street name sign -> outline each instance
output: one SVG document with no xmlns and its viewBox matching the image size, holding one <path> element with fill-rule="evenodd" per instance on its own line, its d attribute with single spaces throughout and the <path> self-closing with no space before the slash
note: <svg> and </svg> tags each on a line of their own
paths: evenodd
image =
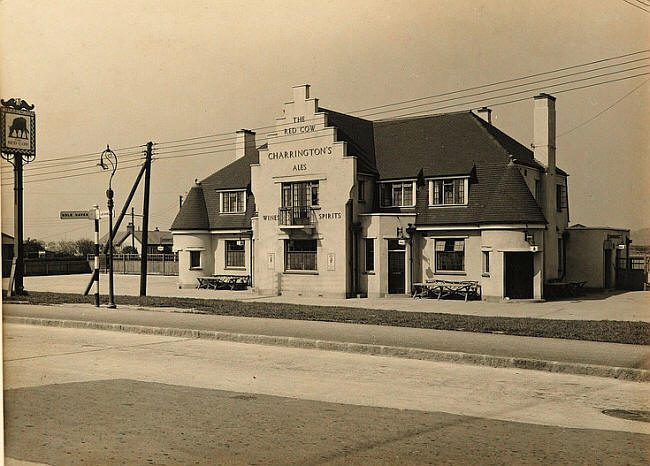
<svg viewBox="0 0 650 466">
<path fill-rule="evenodd" d="M 93 208 L 92 210 L 72 211 L 60 211 L 60 219 L 67 220 L 77 219 L 94 220 L 95 218 L 95 211 Z"/>
</svg>

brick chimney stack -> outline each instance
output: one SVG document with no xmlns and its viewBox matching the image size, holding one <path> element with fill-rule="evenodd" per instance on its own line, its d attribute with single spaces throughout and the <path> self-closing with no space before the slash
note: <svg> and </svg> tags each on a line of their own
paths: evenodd
<svg viewBox="0 0 650 466">
<path fill-rule="evenodd" d="M 554 175 L 556 163 L 556 127 L 555 98 L 548 94 L 542 93 L 534 97 L 534 135 L 533 140 L 534 154 L 535 158 L 545 166 L 549 174 Z"/>
<path fill-rule="evenodd" d="M 255 142 L 255 132 L 245 129 L 240 130 L 236 131 L 235 152 L 235 160 L 239 159 L 243 157 L 252 150 L 256 149 Z"/>
</svg>

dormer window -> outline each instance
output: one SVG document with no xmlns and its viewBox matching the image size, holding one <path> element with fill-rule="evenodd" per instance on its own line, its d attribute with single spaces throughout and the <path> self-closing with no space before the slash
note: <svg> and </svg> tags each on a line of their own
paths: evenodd
<svg viewBox="0 0 650 466">
<path fill-rule="evenodd" d="M 415 206 L 415 194 L 416 190 L 414 181 L 407 181 L 403 182 L 380 183 L 381 207 L 411 207 Z"/>
<path fill-rule="evenodd" d="M 468 201 L 468 193 L 469 177 L 455 178 L 434 179 L 429 181 L 429 206 L 448 206 L 467 205 Z"/>
<path fill-rule="evenodd" d="M 246 207 L 246 201 L 245 190 L 235 190 L 231 191 L 224 191 L 220 192 L 220 212 L 232 214 L 237 213 L 245 213 Z"/>
</svg>

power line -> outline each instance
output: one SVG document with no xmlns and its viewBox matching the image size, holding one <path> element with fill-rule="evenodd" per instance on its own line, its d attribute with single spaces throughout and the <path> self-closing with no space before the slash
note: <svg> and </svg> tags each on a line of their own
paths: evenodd
<svg viewBox="0 0 650 466">
<path fill-rule="evenodd" d="M 429 113 L 454 107 L 465 106 L 469 104 L 481 103 L 492 107 L 496 104 L 490 103 L 486 103 L 484 99 L 479 99 L 466 102 L 461 102 L 439 107 L 423 109 L 412 112 L 405 113 L 395 116 L 394 118 L 413 115 L 425 112 Z M 201 147 L 196 149 L 188 149 L 184 152 L 180 154 L 165 156 L 166 152 L 161 151 L 162 156 L 156 158 L 159 160 L 174 158 L 189 157 L 229 151 L 232 149 L 225 149 L 213 151 L 203 151 Z M 530 89 L 522 91 L 489 97 L 488 99 L 499 99 L 516 95 L 538 92 L 538 89 Z M 644 73 L 618 79 L 610 80 L 597 83 L 591 83 L 595 86 L 632 78 L 648 74 Z M 550 87 L 554 88 L 577 82 L 583 82 L 594 78 L 572 80 L 561 83 L 556 83 Z M 299 138 L 292 138 L 292 141 L 307 140 L 322 137 L 321 135 L 316 135 L 312 136 L 307 136 Z M 560 93 L 567 90 L 549 90 L 549 92 Z M 612 75 L 618 73 L 606 73 L 600 76 Z M 515 100 L 520 101 L 528 99 L 529 97 Z M 400 121 L 395 121 L 394 124 L 400 124 Z M 585 86 L 574 88 L 579 90 Z M 593 87 L 591 84 L 587 87 Z M 226 146 L 229 144 L 225 144 L 221 146 Z"/>
<path fill-rule="evenodd" d="M 647 13 L 650 13 L 650 10 L 646 10 L 646 9 L 638 5 L 627 0 L 621 0 L 628 4 L 637 8 Z"/>
<path fill-rule="evenodd" d="M 194 156 L 220 152 L 225 152 L 225 150 L 213 151 L 205 151 L 205 149 L 221 147 L 232 146 L 233 142 L 226 144 L 214 145 L 208 146 L 208 144 L 213 141 L 207 141 L 203 143 L 203 147 L 199 147 L 191 149 L 169 150 L 165 150 L 165 149 L 157 151 L 158 154 L 181 153 L 177 156 L 157 157 L 158 159 L 162 159 Z M 563 76 L 553 77 L 525 84 L 521 84 L 479 93 L 443 100 L 448 101 L 462 99 L 481 94 L 486 94 L 519 87 L 532 85 L 540 82 L 558 79 L 565 77 L 574 75 L 590 73 L 597 70 L 619 66 L 624 64 L 646 60 L 646 58 L 642 58 L 622 63 L 610 65 L 582 72 L 573 73 Z M 551 87 L 555 87 L 577 82 L 587 81 L 601 77 L 623 73 L 649 66 L 647 65 L 646 65 L 605 73 L 593 76 L 585 77 L 561 83 L 550 84 Z M 465 105 L 481 101 L 479 100 L 474 100 L 474 101 L 458 103 L 441 107 L 430 109 L 424 109 L 404 114 L 398 115 L 396 117 L 422 113 L 425 112 L 432 112 L 437 110 Z M 59 177 L 54 177 L 35 180 L 31 180 L 31 182 L 36 182 L 66 178 L 85 175 L 91 173 L 81 173 L 76 175 L 70 175 Z M 506 97 L 534 91 L 534 89 L 531 89 L 497 96 L 486 97 L 489 99 L 494 99 Z M 431 102 L 426 104 L 407 107 L 389 110 L 385 112 L 376 112 L 373 114 L 388 113 L 392 113 L 401 110 L 428 105 L 441 102 Z M 613 58 L 618 58 L 635 55 L 646 52 L 647 51 L 641 51 L 628 54 Z M 600 85 L 609 82 L 619 81 L 620 79 L 600 83 L 596 83 L 593 85 Z M 603 59 L 588 63 L 602 62 L 610 59 Z M 641 75 L 636 75 L 634 76 L 629 76 L 621 79 L 628 79 Z M 232 140 L 232 136 L 229 138 L 222 139 L 223 141 Z M 44 174 L 33 174 L 30 176 L 43 176 Z M 585 65 L 576 65 L 574 66 L 565 68 L 573 68 Z M 273 126 L 268 126 L 269 128 L 273 127 L 277 128 L 277 124 Z M 190 153 L 198 150 L 200 153 Z M 550 72 L 545 72 L 544 74 L 552 73 Z M 309 139 L 309 137 L 299 139 L 302 139 Z M 230 147 L 227 151 L 232 151 Z M 134 168 L 132 167 L 122 167 L 125 168 Z M 200 138 L 191 138 L 195 140 Z M 133 146 L 137 148 L 142 146 Z M 501 106 L 502 103 L 496 104 Z M 90 167 L 81 167 L 84 168 L 92 168 Z M 507 80 L 511 82 L 515 80 Z M 294 137 L 294 141 L 298 139 Z M 66 170 L 70 172 L 74 170 Z M 542 74 L 541 72 L 536 75 Z"/>
<path fill-rule="evenodd" d="M 609 106 L 596 114 L 592 117 L 569 130 L 558 135 L 556 138 L 559 138 L 572 132 L 580 128 L 594 120 L 607 111 L 615 106 L 619 103 L 644 85 L 650 81 L 650 80 L 644 80 L 641 84 L 637 86 L 629 92 Z"/>
<path fill-rule="evenodd" d="M 388 111 L 375 112 L 369 116 L 391 113 L 402 110 L 462 99 L 474 96 L 483 95 L 535 84 L 546 81 L 554 80 L 582 73 L 571 73 L 566 75 L 555 77 L 518 85 L 505 87 L 477 93 L 431 102 L 400 108 L 402 109 L 392 109 Z M 166 154 L 173 153 L 188 154 L 189 152 L 202 151 L 201 153 L 214 153 L 214 151 L 204 152 L 207 149 L 230 146 L 234 144 L 233 138 L 220 139 L 229 143 L 214 145 L 207 145 L 209 142 L 203 142 L 201 147 L 187 148 L 183 149 L 169 150 L 162 148 L 157 151 L 157 154 Z M 546 89 L 549 86 L 554 87 L 571 83 L 585 81 L 611 75 L 623 73 L 650 66 L 649 64 L 625 69 L 567 81 L 560 83 L 549 84 L 544 86 Z M 486 98 L 504 97 L 519 94 L 521 92 L 508 94 L 501 96 L 491 96 Z M 407 115 L 429 111 L 431 109 L 423 109 L 422 111 L 412 112 L 405 115 Z M 449 108 L 462 105 L 459 103 L 439 108 Z M 631 61 L 636 62 L 647 59 L 645 58 Z M 590 71 L 607 68 L 608 67 L 602 67 Z M 530 92 L 534 89 L 530 89 L 522 92 Z M 266 135 L 268 136 L 276 133 L 271 132 Z M 312 137 L 300 138 L 303 139 L 309 139 Z M 299 140 L 295 137 L 294 140 Z"/>
<path fill-rule="evenodd" d="M 444 93 L 427 96 L 415 99 L 406 100 L 368 108 L 344 112 L 349 114 L 354 113 L 358 113 L 371 110 L 410 103 L 422 100 L 450 95 L 506 83 L 535 77 L 592 65 L 629 57 L 649 52 L 650 49 L 643 50 L 606 58 L 596 60 L 576 65 L 569 66 L 547 71 L 504 80 Z M 234 131 L 219 133 L 196 137 L 159 142 L 155 145 L 162 145 L 179 142 L 192 141 L 220 136 L 232 135 Z M 256 131 L 279 127 L 276 125 L 270 125 L 254 128 L 250 130 Z M 619 65 L 612 64 L 612 67 Z M 586 70 L 585 73 L 591 72 Z"/>
<path fill-rule="evenodd" d="M 97 174 L 101 174 L 101 172 L 89 172 L 85 173 L 70 175 L 56 177 L 39 179 L 35 180 L 28 180 L 24 183 L 35 183 L 55 180 L 75 177 L 87 175 Z M 129 169 L 136 168 L 141 166 L 141 163 L 136 165 L 128 166 L 117 168 L 116 172 L 117 171 Z M 2 186 L 9 186 L 9 183 L 3 183 Z"/>
</svg>

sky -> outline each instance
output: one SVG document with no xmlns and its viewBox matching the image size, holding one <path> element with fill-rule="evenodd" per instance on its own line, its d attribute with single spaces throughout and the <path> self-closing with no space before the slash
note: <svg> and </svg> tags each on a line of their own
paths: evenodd
<svg viewBox="0 0 650 466">
<path fill-rule="evenodd" d="M 49 242 L 93 237 L 92 221 L 58 219 L 61 210 L 86 210 L 97 204 L 105 209 L 108 174 L 95 165 L 107 144 L 116 149 L 120 165 L 113 181 L 118 212 L 137 174 L 141 145 L 155 142 L 151 184 L 150 228 L 168 229 L 178 210 L 179 197 L 188 191 L 196 178 L 203 179 L 234 159 L 234 146 L 225 146 L 236 129 L 272 126 L 291 95 L 291 86 L 307 83 L 323 107 L 345 112 L 426 97 L 650 49 L 650 14 L 621 0 L 557 0 L 305 1 L 56 1 L 0 0 L 0 98 L 20 97 L 35 105 L 37 132 L 37 159 L 25 168 L 25 236 Z M 557 165 L 569 173 L 570 223 L 638 229 L 650 227 L 650 84 L 648 75 L 557 94 Z M 493 107 L 493 124 L 528 147 L 532 143 L 533 99 Z M 11 165 L 2 160 L 2 231 L 13 234 L 13 177 Z M 506 101 L 487 93 L 438 111 L 449 102 L 419 107 L 425 114 L 459 110 Z M 650 71 L 647 59 L 598 72 L 645 66 L 629 72 L 572 84 L 576 86 Z M 554 94 L 549 82 L 512 90 L 531 90 L 510 98 L 531 97 L 542 90 Z M 134 198 L 135 213 L 142 213 L 142 187 Z M 190 147 L 212 153 L 184 157 Z M 386 109 L 373 119 L 401 115 Z M 648 58 L 649 52 L 617 61 Z M 264 143 L 264 130 L 259 130 L 257 143 Z M 218 134 L 211 138 L 171 142 Z M 172 147 L 192 142 L 200 145 Z M 438 102 L 441 98 L 416 102 Z"/>
</svg>

